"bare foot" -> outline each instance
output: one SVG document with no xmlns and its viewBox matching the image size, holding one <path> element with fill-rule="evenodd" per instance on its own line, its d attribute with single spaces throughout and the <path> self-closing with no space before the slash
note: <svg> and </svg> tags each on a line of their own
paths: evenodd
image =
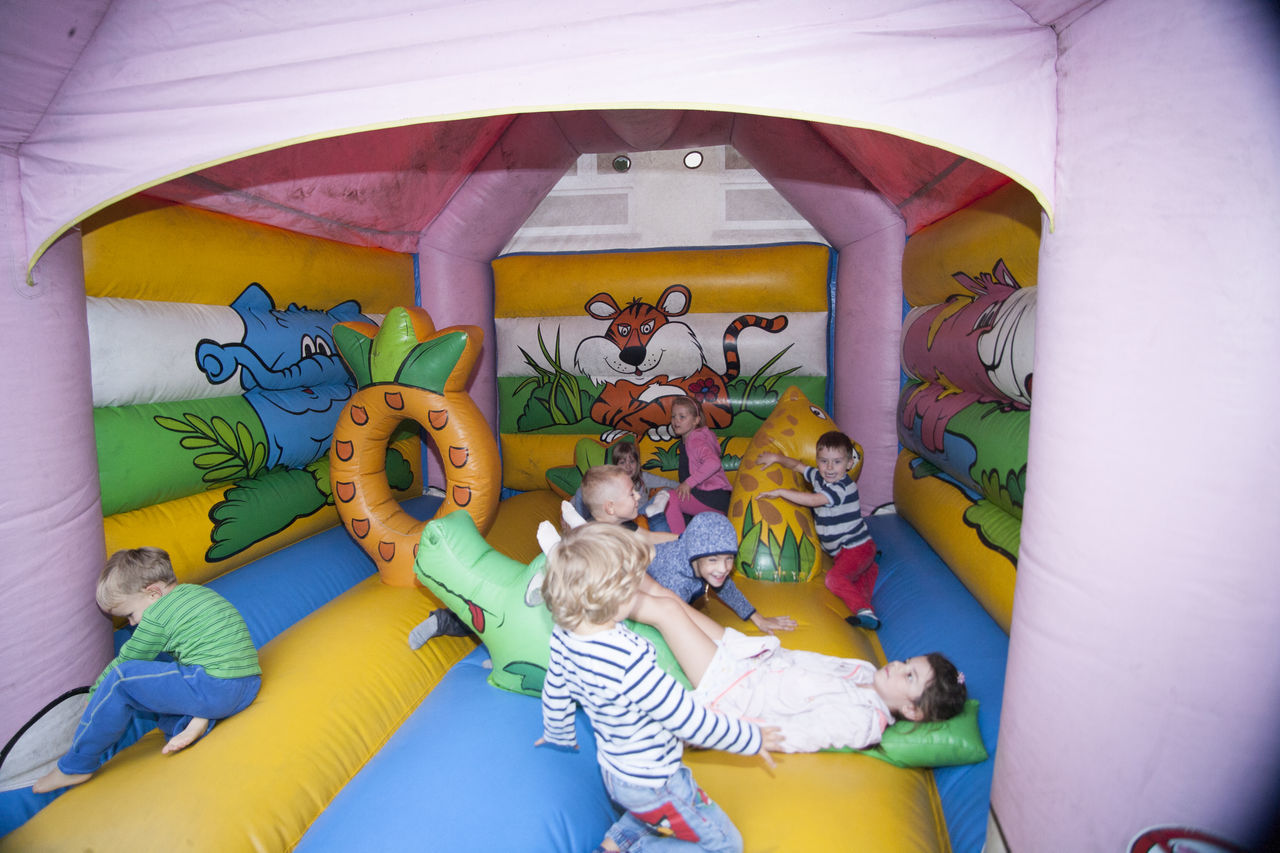
<svg viewBox="0 0 1280 853">
<path fill-rule="evenodd" d="M 161 750 L 163 754 L 170 754 L 179 751 L 192 744 L 204 734 L 208 727 L 210 721 L 205 718 L 193 717 L 186 727 L 180 732 L 172 737 Z"/>
<path fill-rule="evenodd" d="M 92 773 L 80 774 L 67 774 L 56 768 L 32 784 L 32 790 L 36 793 L 46 793 L 61 788 L 80 784 L 91 778 Z"/>
</svg>

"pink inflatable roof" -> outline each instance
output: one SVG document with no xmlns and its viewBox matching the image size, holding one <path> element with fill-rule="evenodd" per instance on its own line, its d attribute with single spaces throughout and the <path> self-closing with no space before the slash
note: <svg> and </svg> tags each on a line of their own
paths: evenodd
<svg viewBox="0 0 1280 853">
<path fill-rule="evenodd" d="M 549 109 L 639 107 L 671 110 L 667 121 L 630 130 L 618 122 L 578 136 L 586 151 L 620 144 L 640 151 L 672 144 L 687 108 L 797 117 L 823 123 L 823 134 L 913 222 L 939 216 L 936 199 L 982 192 L 968 158 L 1020 180 L 1050 207 L 1053 195 L 1056 38 L 1034 15 L 1066 16 L 1089 2 L 1016 4 L 1001 0 L 934 3 L 906 0 L 868 4 L 752 2 L 730 4 L 657 0 L 620 5 L 568 0 L 551 5 L 501 0 L 481 4 L 353 3 L 325 0 L 299 4 L 202 3 L 197 5 L 85 0 L 73 3 L 17 3 L 9 15 L 2 71 L 7 93 L 0 117 L 1 145 L 18 150 L 28 259 L 34 258 L 60 231 L 112 200 L 199 171 L 161 192 L 188 200 L 253 185 L 262 192 L 232 202 L 239 214 L 318 223 L 309 227 L 399 249 L 441 210 L 454 186 L 423 166 L 424 152 L 449 158 L 440 174 L 460 175 L 480 160 L 512 114 Z M 314 184 L 306 209 L 289 212 L 289 184 L 302 178 Z M 298 142 L 310 145 L 238 163 L 227 162 Z M 397 131 L 317 143 L 329 137 L 381 128 Z M 353 160 L 359 168 L 339 178 L 325 167 Z M 882 131 L 926 144 L 900 145 L 867 130 Z M 344 201 L 351 180 L 365 201 Z M 407 127 L 454 118 L 457 124 Z"/>
<path fill-rule="evenodd" d="M 0 741 L 38 710 L 41 694 L 91 681 L 98 659 L 66 650 L 107 649 L 90 586 L 102 556 L 79 242 L 66 232 L 89 213 L 140 190 L 309 233 L 418 253 L 425 302 L 441 326 L 485 314 L 487 263 L 577 153 L 732 142 L 840 252 L 841 315 L 836 358 L 863 371 L 837 392 L 858 433 L 892 417 L 903 237 L 1010 178 L 1029 188 L 1054 219 L 1042 237 L 1029 472 L 1005 698 L 991 801 L 1011 850 L 1119 850 L 1151 824 L 1197 825 L 1244 845 L 1257 838 L 1278 797 L 1280 582 L 1274 526 L 1280 498 L 1275 369 L 1280 360 L 1280 240 L 1280 42 L 1264 0 L 552 0 L 313 0 L 283 4 L 253 0 L 11 0 L 0 28 L 0 248 L 4 415 L 0 416 L 0 549 L 6 613 L 0 621 Z"/>
</svg>

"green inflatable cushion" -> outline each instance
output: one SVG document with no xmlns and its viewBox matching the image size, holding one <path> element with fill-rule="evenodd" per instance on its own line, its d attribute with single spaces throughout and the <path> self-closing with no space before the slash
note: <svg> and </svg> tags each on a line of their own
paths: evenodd
<svg viewBox="0 0 1280 853">
<path fill-rule="evenodd" d="M 880 744 L 859 751 L 900 767 L 940 767 L 976 763 L 986 760 L 988 756 L 978 728 L 978 699 L 968 699 L 962 712 L 949 720 L 938 722 L 916 723 L 900 720 L 886 728 Z"/>
</svg>

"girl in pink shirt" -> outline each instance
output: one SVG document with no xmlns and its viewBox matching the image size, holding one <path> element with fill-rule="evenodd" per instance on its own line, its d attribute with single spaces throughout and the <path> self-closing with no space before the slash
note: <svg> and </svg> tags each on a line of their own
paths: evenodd
<svg viewBox="0 0 1280 853">
<path fill-rule="evenodd" d="M 679 454 L 679 486 L 671 491 L 665 514 L 671 532 L 679 534 L 686 528 L 686 517 L 708 511 L 727 513 L 731 492 L 731 485 L 722 467 L 719 441 L 705 422 L 701 408 L 692 398 L 678 397 L 672 403 L 670 429 L 679 439 L 677 446 Z"/>
</svg>

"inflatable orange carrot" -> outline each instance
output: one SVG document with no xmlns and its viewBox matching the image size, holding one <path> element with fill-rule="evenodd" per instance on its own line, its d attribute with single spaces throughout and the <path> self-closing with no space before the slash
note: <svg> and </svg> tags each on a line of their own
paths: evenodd
<svg viewBox="0 0 1280 853">
<path fill-rule="evenodd" d="M 495 515 L 500 494 L 501 473 L 498 448 L 488 424 L 464 388 L 481 351 L 482 333 L 476 326 L 456 326 L 437 331 L 423 308 L 392 308 L 380 328 L 360 321 L 335 325 L 333 339 L 359 386 L 339 417 L 330 451 L 330 476 L 338 514 L 348 531 L 374 561 L 385 583 L 395 586 L 414 586 L 413 560 L 425 522 L 413 518 L 395 501 L 385 473 L 385 454 L 392 435 L 404 421 L 416 421 L 437 448 L 444 463 L 445 499 L 436 517 L 465 508 L 481 532 L 487 531 Z"/>
</svg>

